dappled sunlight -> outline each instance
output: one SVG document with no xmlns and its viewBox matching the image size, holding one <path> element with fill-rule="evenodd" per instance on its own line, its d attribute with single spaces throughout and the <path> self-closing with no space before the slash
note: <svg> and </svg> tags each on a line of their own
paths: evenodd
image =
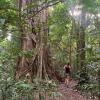
<svg viewBox="0 0 100 100">
<path fill-rule="evenodd" d="M 11 41 L 12 38 L 12 34 L 11 33 L 7 33 L 8 37 L 7 35 L 7 40 Z"/>
<path fill-rule="evenodd" d="M 100 38 L 100 0 L 16 0 L 0 0 L 0 100 L 99 100 L 100 96 Z"/>
</svg>

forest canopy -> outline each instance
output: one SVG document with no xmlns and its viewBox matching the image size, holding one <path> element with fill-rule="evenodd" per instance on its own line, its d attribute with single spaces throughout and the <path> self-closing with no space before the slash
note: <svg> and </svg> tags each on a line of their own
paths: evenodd
<svg viewBox="0 0 100 100">
<path fill-rule="evenodd" d="M 70 63 L 72 70 L 71 75 L 72 79 L 76 82 L 75 88 L 83 93 L 87 93 L 87 97 L 91 97 L 94 100 L 100 100 L 100 0 L 41 0 L 0 0 L 0 100 L 33 100 L 37 98 L 37 100 L 50 100 L 48 99 L 44 99 L 48 97 L 52 98 L 62 94 L 60 93 L 54 92 L 60 84 L 60 82 L 63 83 L 65 78 L 64 72 L 64 68 L 63 68 L 65 64 Z"/>
</svg>

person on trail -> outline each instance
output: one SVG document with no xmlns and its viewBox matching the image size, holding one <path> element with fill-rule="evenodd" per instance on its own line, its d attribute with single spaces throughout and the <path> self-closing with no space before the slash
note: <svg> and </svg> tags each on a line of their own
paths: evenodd
<svg viewBox="0 0 100 100">
<path fill-rule="evenodd" d="M 65 74 L 65 85 L 67 85 L 67 87 L 68 87 L 71 76 L 71 68 L 70 63 L 68 63 L 64 66 Z"/>
</svg>

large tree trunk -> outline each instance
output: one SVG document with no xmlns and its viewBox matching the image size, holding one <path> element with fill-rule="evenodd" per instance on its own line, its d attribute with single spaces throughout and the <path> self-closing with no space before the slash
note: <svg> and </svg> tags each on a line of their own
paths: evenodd
<svg viewBox="0 0 100 100">
<path fill-rule="evenodd" d="M 77 57 L 76 55 L 77 59 L 77 66 L 79 71 L 83 69 L 84 68 L 85 70 L 85 31 L 86 23 L 85 25 L 86 21 L 86 13 L 84 9 L 84 8 L 83 6 L 82 11 L 81 18 L 79 22 L 76 26 L 76 35 L 77 33 L 76 38 L 77 40 L 76 44 L 77 48 Z"/>
<path fill-rule="evenodd" d="M 29 77 L 30 77 L 30 82 L 32 82 L 32 79 L 35 78 L 46 79 L 50 78 L 54 78 L 59 79 L 59 78 L 58 74 L 55 74 L 50 63 L 51 63 L 50 58 L 47 41 L 48 37 L 48 27 L 47 22 L 48 14 L 47 9 L 45 9 L 43 10 L 36 15 L 38 16 L 32 17 L 28 17 L 26 16 L 24 20 L 25 21 L 25 25 L 22 26 L 20 31 L 19 32 L 21 35 L 21 48 L 22 52 L 26 53 L 26 54 L 19 57 L 16 68 L 15 79 L 18 80 L 22 78 Z M 31 3 L 31 0 L 22 0 L 22 2 L 19 0 L 18 3 L 20 5 L 21 2 L 21 5 L 22 6 L 18 6 L 20 10 L 26 6 L 26 4 Z M 29 11 L 28 9 L 26 12 L 23 13 L 26 13 L 27 16 L 30 12 L 31 11 L 31 14 L 35 14 L 30 10 L 33 9 L 31 7 Z M 34 49 L 34 52 L 31 57 L 29 57 L 26 55 L 28 51 L 30 54 Z M 19 14 L 19 17 L 21 17 L 21 11 Z M 39 9 L 38 7 L 33 10 L 35 10 Z M 20 23 L 20 25 L 22 21 L 21 19 Z"/>
<path fill-rule="evenodd" d="M 83 27 L 80 27 L 80 32 L 77 33 L 77 60 L 78 70 L 81 70 L 85 65 L 85 33 Z"/>
<path fill-rule="evenodd" d="M 23 11 L 23 10 L 26 5 L 27 4 L 31 2 L 31 0 L 18 0 L 18 5 L 20 6 L 18 6 L 20 13 L 19 11 L 19 16 L 20 22 L 19 22 L 20 24 L 18 25 L 22 26 L 18 28 L 20 28 L 19 30 L 19 34 L 21 34 L 21 52 L 23 53 L 18 59 L 17 65 L 16 68 L 15 79 L 17 80 L 21 78 L 25 78 L 27 75 L 27 74 L 31 76 L 31 79 L 33 75 L 36 74 L 37 70 L 37 52 L 34 53 L 35 54 L 32 53 L 36 48 L 36 33 L 35 28 L 36 28 L 34 19 L 33 18 L 29 18 L 26 16 L 23 20 L 21 14 L 23 12 L 26 14 L 30 13 L 29 12 L 29 10 L 27 10 Z M 31 53 L 33 54 L 29 54 L 33 56 L 29 57 L 28 57 L 27 53 Z M 25 24 L 23 26 L 22 23 L 24 20 Z"/>
<path fill-rule="evenodd" d="M 82 12 L 81 16 L 79 17 L 81 18 L 79 22 L 81 23 L 78 23 L 77 39 L 77 58 L 78 68 L 78 72 L 81 72 L 79 74 L 80 76 L 78 84 L 80 85 L 84 85 L 84 84 L 89 82 L 89 78 L 87 72 L 86 65 L 85 60 L 86 62 L 85 57 L 85 36 L 86 22 L 86 12 L 84 6 L 83 6 L 81 10 Z M 79 3 L 83 4 L 82 3 L 83 0 Z"/>
<path fill-rule="evenodd" d="M 53 70 L 51 63 L 51 58 L 49 50 L 48 41 L 48 30 L 49 32 L 47 20 L 48 18 L 48 9 L 43 9 L 45 10 L 42 10 L 39 14 L 40 29 L 39 39 L 39 43 L 37 44 L 39 49 L 39 53 L 38 57 L 39 55 L 39 60 L 40 64 L 39 65 L 39 69 L 37 75 L 38 78 L 46 79 L 50 78 L 48 79 L 52 79 L 61 80 L 61 78 L 58 73 Z"/>
</svg>

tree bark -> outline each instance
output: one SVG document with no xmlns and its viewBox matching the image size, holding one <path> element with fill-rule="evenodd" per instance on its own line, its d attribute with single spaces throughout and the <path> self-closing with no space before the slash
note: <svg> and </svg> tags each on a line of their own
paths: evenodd
<svg viewBox="0 0 100 100">
<path fill-rule="evenodd" d="M 47 9 L 43 9 L 42 11 L 37 14 L 38 15 L 34 17 L 30 17 L 26 16 L 25 20 L 24 18 L 25 23 L 26 24 L 22 26 L 20 31 L 19 32 L 21 35 L 21 48 L 22 52 L 28 52 L 33 50 L 35 51 L 34 55 L 33 53 L 31 58 L 30 58 L 25 55 L 20 56 L 18 60 L 16 68 L 15 79 L 17 80 L 25 78 L 30 77 L 30 81 L 32 82 L 32 79 L 35 78 L 45 79 L 50 78 L 52 79 L 53 78 L 57 79 L 59 75 L 55 74 L 51 65 L 50 56 L 48 50 L 49 52 L 48 43 L 47 45 L 48 39 L 48 27 L 47 22 L 48 14 Z M 23 6 L 19 7 L 18 5 L 18 7 L 20 10 L 28 5 L 27 4 L 27 3 L 31 3 L 31 0 L 22 0 L 21 5 Z M 31 14 L 34 14 L 34 12 L 32 12 L 33 8 L 29 8 L 31 9 L 29 10 L 25 10 L 24 12 L 26 15 L 30 14 L 30 10 L 31 11 Z M 34 8 L 34 10 L 38 11 L 39 8 Z M 21 16 L 21 13 L 19 13 L 19 16 Z M 18 2 L 20 5 L 20 0 Z M 21 23 L 23 21 L 20 21 L 20 25 Z M 42 5 L 41 8 L 42 10 Z M 21 31 L 22 30 L 24 31 Z"/>
<path fill-rule="evenodd" d="M 27 15 L 25 19 L 21 19 L 23 17 L 21 16 L 22 14 L 20 13 L 25 12 L 23 13 L 28 14 L 29 11 L 27 10 L 23 11 L 24 7 L 28 4 L 26 3 L 31 3 L 26 0 L 18 0 L 18 5 L 21 5 L 17 7 L 19 8 L 19 17 L 20 21 L 19 24 L 20 22 L 19 26 L 20 24 L 19 30 L 19 34 L 21 34 L 21 42 L 20 40 L 21 46 L 21 51 L 22 53 L 26 52 L 26 53 L 31 51 L 34 50 L 35 50 L 36 46 L 36 36 L 35 27 L 34 23 L 35 23 L 33 19 L 34 18 L 28 18 Z M 30 76 L 33 76 L 33 69 L 36 71 L 34 67 L 37 67 L 35 66 L 36 64 L 37 55 L 35 54 L 30 58 L 26 56 L 28 55 L 21 54 L 23 55 L 19 56 L 16 68 L 15 79 L 18 80 L 23 77 L 25 78 L 27 74 L 30 74 Z M 23 25 L 22 26 L 22 21 L 24 20 L 25 24 Z M 30 27 L 30 31 L 28 31 L 29 29 Z M 35 62 L 35 64 L 32 63 Z"/>
<path fill-rule="evenodd" d="M 85 69 L 86 71 L 85 64 L 85 31 L 86 23 L 85 25 L 86 19 L 86 13 L 84 8 L 83 6 L 82 11 L 81 18 L 79 22 L 78 23 L 77 25 L 76 23 L 76 35 L 77 33 L 76 37 L 77 41 L 76 43 L 77 51 L 77 56 L 76 54 L 77 60 L 77 66 L 79 71 L 83 69 Z"/>
</svg>

